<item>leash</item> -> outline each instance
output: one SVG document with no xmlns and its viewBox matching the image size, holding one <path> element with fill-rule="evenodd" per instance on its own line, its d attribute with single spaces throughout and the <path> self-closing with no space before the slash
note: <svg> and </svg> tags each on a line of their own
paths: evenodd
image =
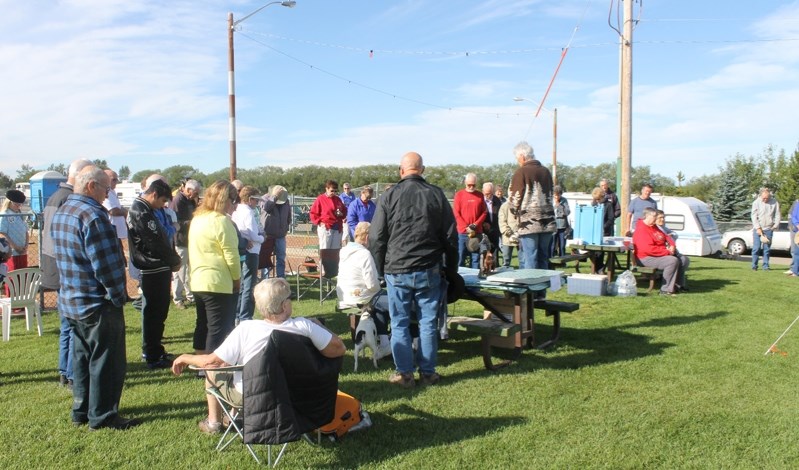
<svg viewBox="0 0 799 470">
<path fill-rule="evenodd" d="M 787 356 L 787 353 L 776 348 L 777 343 L 782 339 L 796 322 L 799 321 L 799 315 L 788 327 L 776 340 L 767 350 L 763 355 L 767 355 L 770 353 L 779 353 L 784 356 Z"/>
</svg>

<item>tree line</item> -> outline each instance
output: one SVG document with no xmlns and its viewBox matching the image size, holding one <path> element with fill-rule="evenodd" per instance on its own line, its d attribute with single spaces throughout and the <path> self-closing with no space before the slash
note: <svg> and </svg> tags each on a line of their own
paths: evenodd
<svg viewBox="0 0 799 470">
<path fill-rule="evenodd" d="M 666 195 L 691 196 L 711 204 L 716 221 L 724 221 L 748 219 L 752 202 L 761 187 L 769 187 L 778 199 L 784 216 L 793 201 L 799 199 L 799 148 L 789 155 L 768 145 L 761 154 L 748 156 L 737 154 L 728 158 L 716 174 L 692 178 L 686 182 L 681 170 L 673 177 L 652 173 L 649 166 L 633 166 L 631 174 L 631 191 L 637 192 L 644 183 L 650 183 L 656 192 Z M 303 196 L 315 196 L 324 191 L 324 182 L 331 178 L 340 184 L 347 182 L 356 187 L 377 182 L 394 183 L 399 179 L 397 167 L 394 163 L 350 168 L 312 165 L 285 169 L 277 166 L 263 166 L 250 169 L 240 168 L 237 174 L 239 179 L 264 191 L 276 184 L 284 185 L 292 194 Z M 488 181 L 508 187 L 511 176 L 518 166 L 513 162 L 485 166 L 452 164 L 426 167 L 425 176 L 428 181 L 440 187 L 450 196 L 463 187 L 463 178 L 468 173 L 476 173 L 479 183 Z M 608 180 L 612 188 L 616 188 L 616 166 L 613 162 L 594 165 L 571 165 L 559 163 L 557 170 L 557 182 L 564 191 L 590 192 L 603 177 Z M 189 165 L 179 165 L 141 170 L 131 175 L 129 167 L 125 165 L 116 170 L 120 178 L 139 181 L 154 173 L 161 173 L 173 187 L 188 178 L 199 180 L 205 188 L 218 179 L 228 179 L 229 169 L 225 168 L 206 174 Z M 28 181 L 38 170 L 24 163 L 13 180 L 0 172 L 0 187 L 13 187 L 15 182 Z M 68 163 L 52 164 L 46 169 L 66 174 Z M 105 160 L 98 159 L 93 162 L 103 168 L 109 168 Z"/>
</svg>

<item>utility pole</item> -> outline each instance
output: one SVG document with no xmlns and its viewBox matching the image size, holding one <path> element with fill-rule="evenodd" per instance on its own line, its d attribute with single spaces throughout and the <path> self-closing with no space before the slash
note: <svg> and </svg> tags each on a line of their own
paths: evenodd
<svg viewBox="0 0 799 470">
<path fill-rule="evenodd" d="M 623 33 L 621 47 L 621 108 L 620 131 L 621 182 L 619 190 L 622 219 L 622 232 L 625 233 L 633 228 L 627 225 L 627 211 L 630 200 L 631 155 L 632 149 L 632 55 L 633 33 L 633 20 L 632 16 L 634 0 L 622 0 L 624 4 L 624 14 Z"/>
<path fill-rule="evenodd" d="M 552 166 L 552 170 L 553 184 L 557 185 L 557 108 L 553 108 L 553 147 Z"/>
<path fill-rule="evenodd" d="M 235 180 L 237 176 L 236 130 L 236 119 L 235 112 L 236 108 L 235 101 L 234 55 L 234 25 L 233 13 L 231 12 L 228 17 L 228 62 L 229 66 L 228 71 L 229 111 L 229 143 L 230 165 L 229 176 L 231 181 Z"/>
</svg>

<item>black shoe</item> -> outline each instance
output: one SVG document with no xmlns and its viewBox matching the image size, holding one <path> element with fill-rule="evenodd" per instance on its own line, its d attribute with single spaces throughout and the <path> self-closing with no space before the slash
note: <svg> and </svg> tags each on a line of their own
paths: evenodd
<svg viewBox="0 0 799 470">
<path fill-rule="evenodd" d="M 65 375 L 60 375 L 59 380 L 59 385 L 61 386 L 65 386 L 67 385 L 69 381 Z"/>
<path fill-rule="evenodd" d="M 146 364 L 147 368 L 151 370 L 171 368 L 173 360 L 163 359 L 163 358 L 156 361 L 148 361 Z"/>
<path fill-rule="evenodd" d="M 84 418 L 85 419 L 77 419 L 73 418 L 72 423 L 72 425 L 76 427 L 80 427 L 88 424 L 88 419 Z"/>
<path fill-rule="evenodd" d="M 138 419 L 134 418 L 127 419 L 117 415 L 114 419 L 109 422 L 100 425 L 96 427 L 89 426 L 89 431 L 97 431 L 104 428 L 118 430 L 126 430 L 136 426 L 140 424 L 140 421 Z"/>
</svg>

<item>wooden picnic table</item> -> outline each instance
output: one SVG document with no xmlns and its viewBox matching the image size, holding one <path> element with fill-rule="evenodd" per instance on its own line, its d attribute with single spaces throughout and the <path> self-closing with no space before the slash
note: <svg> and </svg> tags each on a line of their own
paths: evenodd
<svg viewBox="0 0 799 470">
<path fill-rule="evenodd" d="M 607 244 L 588 244 L 583 243 L 579 244 L 571 244 L 567 247 L 588 252 L 592 256 L 588 257 L 591 262 L 591 274 L 597 274 L 596 259 L 603 254 L 608 254 L 605 258 L 605 271 L 608 277 L 608 283 L 613 281 L 616 269 L 629 270 L 631 265 L 631 248 L 621 243 Z M 619 258 L 622 254 L 626 254 L 626 258 L 623 263 Z"/>
<path fill-rule="evenodd" d="M 516 270 L 509 270 L 484 278 L 478 277 L 478 269 L 460 268 L 459 272 L 464 279 L 466 287 L 465 298 L 476 301 L 490 314 L 490 318 L 451 317 L 448 323 L 451 329 L 481 334 L 482 353 L 485 367 L 492 370 L 508 365 L 510 360 L 494 364 L 491 355 L 491 347 L 497 347 L 512 350 L 512 360 L 517 359 L 525 346 L 533 347 L 535 343 L 534 328 L 534 308 L 536 304 L 548 314 L 556 316 L 551 337 L 542 347 L 553 346 L 559 337 L 560 321 L 559 317 L 560 311 L 573 311 L 579 308 L 578 304 L 562 302 L 558 303 L 541 300 L 545 291 L 551 286 L 551 280 L 555 275 L 559 280 L 563 273 L 559 271 L 534 269 Z"/>
</svg>

